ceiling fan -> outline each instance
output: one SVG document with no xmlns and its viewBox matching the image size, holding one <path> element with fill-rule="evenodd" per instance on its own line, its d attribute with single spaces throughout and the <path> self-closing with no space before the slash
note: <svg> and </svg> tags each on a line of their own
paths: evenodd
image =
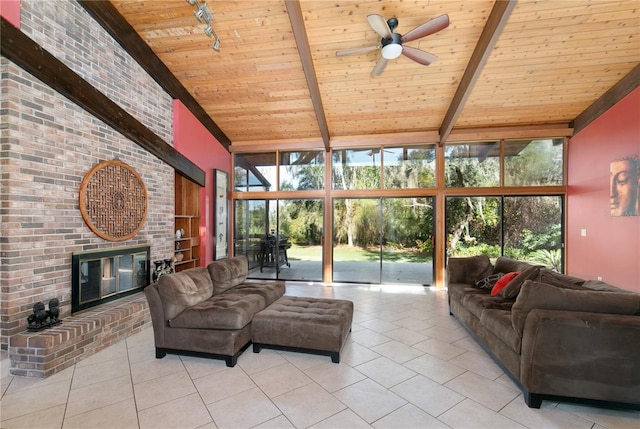
<svg viewBox="0 0 640 429">
<path fill-rule="evenodd" d="M 385 20 L 380 14 L 369 14 L 367 18 L 370 25 L 382 38 L 379 45 L 369 47 L 348 49 L 336 52 L 337 57 L 359 54 L 369 52 L 377 49 L 381 49 L 381 56 L 371 73 L 372 77 L 379 76 L 384 70 L 387 64 L 388 60 L 397 58 L 402 54 L 418 63 L 426 66 L 437 60 L 436 56 L 427 52 L 411 47 L 402 44 L 413 41 L 435 33 L 448 27 L 449 23 L 449 18 L 447 14 L 442 15 L 431 20 L 415 28 L 404 35 L 393 32 L 398 25 L 398 21 L 395 17 Z"/>
</svg>

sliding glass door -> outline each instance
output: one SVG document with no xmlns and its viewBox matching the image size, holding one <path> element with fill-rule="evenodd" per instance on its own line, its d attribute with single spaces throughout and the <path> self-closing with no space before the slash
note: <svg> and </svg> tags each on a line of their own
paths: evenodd
<svg viewBox="0 0 640 429">
<path fill-rule="evenodd" d="M 334 199 L 333 210 L 334 229 L 333 248 L 333 282 L 380 283 L 395 283 L 429 285 L 433 282 L 433 198 L 363 198 L 361 199 Z"/>
<path fill-rule="evenodd" d="M 315 281 L 322 281 L 322 245 L 323 205 L 322 200 L 314 199 L 290 200 L 235 200 L 235 230 L 234 235 L 235 255 L 246 255 L 249 261 L 249 278 Z"/>
<path fill-rule="evenodd" d="M 234 208 L 235 221 L 234 226 L 234 255 L 246 255 L 249 262 L 249 270 L 259 267 L 261 252 L 261 243 L 268 230 L 267 200 L 236 200 Z"/>
<path fill-rule="evenodd" d="M 323 200 L 317 199 L 292 199 L 290 200 L 279 200 L 278 205 L 278 244 L 286 253 L 287 264 L 282 265 L 277 275 L 279 279 L 305 281 L 323 281 L 323 267 L 323 239 L 322 235 L 323 227 Z"/>
<path fill-rule="evenodd" d="M 433 253 L 434 235 L 433 198 L 427 197 L 423 198 L 382 198 L 382 283 L 395 283 L 429 285 L 433 284 Z"/>
<path fill-rule="evenodd" d="M 333 240 L 333 282 L 381 283 L 381 215 L 379 199 L 334 199 L 333 208 L 334 235 Z"/>
</svg>

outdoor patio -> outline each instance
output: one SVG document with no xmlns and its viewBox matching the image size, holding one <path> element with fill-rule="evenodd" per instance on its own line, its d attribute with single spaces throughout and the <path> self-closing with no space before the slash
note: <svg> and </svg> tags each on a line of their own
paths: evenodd
<svg viewBox="0 0 640 429">
<path fill-rule="evenodd" d="M 376 284 L 378 283 L 423 286 L 430 286 L 433 282 L 433 267 L 431 261 L 420 263 L 394 262 L 382 262 L 382 275 L 380 261 L 374 262 L 339 261 L 334 263 L 333 272 L 333 282 Z M 261 272 L 259 267 L 250 271 L 249 278 L 276 279 L 295 281 L 322 281 L 322 261 L 315 261 L 295 260 L 289 259 L 290 267 L 286 265 L 280 265 L 278 277 L 274 266 L 264 267 Z"/>
</svg>

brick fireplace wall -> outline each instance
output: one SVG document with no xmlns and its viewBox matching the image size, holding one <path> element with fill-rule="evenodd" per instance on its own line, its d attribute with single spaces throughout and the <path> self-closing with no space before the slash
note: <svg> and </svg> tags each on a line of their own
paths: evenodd
<svg viewBox="0 0 640 429">
<path fill-rule="evenodd" d="M 0 191 L 0 348 L 8 349 L 9 339 L 24 331 L 34 303 L 57 298 L 61 301 L 61 319 L 69 318 L 71 307 L 71 258 L 73 252 L 145 244 L 151 245 L 151 260 L 173 256 L 174 173 L 173 169 L 3 57 L 0 61 L 1 82 Z M 40 1 L 22 0 L 20 26 L 22 31 L 144 124 L 168 143 L 172 145 L 172 100 L 75 1 Z M 117 158 L 127 163 L 141 175 L 148 192 L 148 209 L 145 225 L 135 237 L 123 242 L 110 242 L 97 237 L 84 223 L 79 208 L 79 187 L 84 176 L 96 163 Z"/>
</svg>

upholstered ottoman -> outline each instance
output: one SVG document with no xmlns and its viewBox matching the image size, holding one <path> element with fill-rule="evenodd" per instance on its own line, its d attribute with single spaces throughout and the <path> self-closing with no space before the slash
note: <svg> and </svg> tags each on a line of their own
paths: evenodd
<svg viewBox="0 0 640 429">
<path fill-rule="evenodd" d="M 254 353 L 259 353 L 263 347 L 305 352 L 317 354 L 329 355 L 334 363 L 340 363 L 340 352 L 351 329 L 353 314 L 353 302 L 344 300 L 284 296 L 254 316 L 251 325 L 251 335 Z"/>
</svg>

